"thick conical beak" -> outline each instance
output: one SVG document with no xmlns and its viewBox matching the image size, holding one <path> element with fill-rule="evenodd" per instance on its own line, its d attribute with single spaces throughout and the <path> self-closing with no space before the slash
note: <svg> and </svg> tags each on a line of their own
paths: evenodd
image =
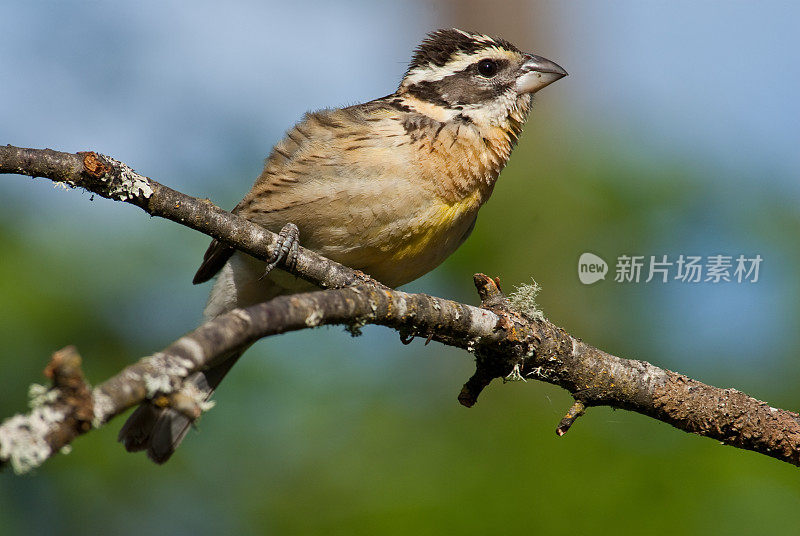
<svg viewBox="0 0 800 536">
<path fill-rule="evenodd" d="M 517 80 L 516 87 L 519 94 L 529 93 L 533 93 L 558 80 L 569 74 L 564 69 L 555 63 L 545 58 L 530 54 L 525 54 L 526 60 L 520 68 L 520 74 Z"/>
</svg>

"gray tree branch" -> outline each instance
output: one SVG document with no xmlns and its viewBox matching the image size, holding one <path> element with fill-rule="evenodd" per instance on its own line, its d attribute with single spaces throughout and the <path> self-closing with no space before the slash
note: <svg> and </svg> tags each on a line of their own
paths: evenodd
<svg viewBox="0 0 800 536">
<path fill-rule="evenodd" d="M 364 324 L 380 324 L 399 331 L 404 342 L 420 336 L 473 352 L 477 369 L 457 397 L 464 406 L 474 405 L 481 390 L 495 378 L 542 380 L 568 390 L 576 400 L 556 430 L 562 436 L 590 406 L 611 406 L 644 414 L 684 430 L 800 466 L 800 417 L 795 413 L 773 407 L 733 389 L 719 389 L 644 362 L 619 358 L 586 344 L 542 317 L 527 317 L 513 310 L 495 280 L 481 274 L 474 276 L 482 307 L 475 307 L 431 296 L 393 291 L 354 271 L 302 248 L 295 267 L 283 267 L 329 290 L 286 296 L 247 309 L 235 310 L 206 323 L 159 352 L 144 358 L 93 389 L 84 382 L 77 351 L 71 347 L 55 353 L 46 370 L 53 386 L 32 389 L 31 412 L 9 418 L 0 425 L 0 464 L 10 464 L 20 473 L 37 466 L 69 444 L 75 437 L 98 427 L 147 398 L 159 404 L 170 405 L 195 418 L 207 407 L 183 387 L 183 379 L 194 371 L 211 365 L 217 357 L 265 336 L 327 324 L 345 324 L 356 330 Z M 139 175 L 117 161 L 91 152 L 74 154 L 0 146 L 0 172 L 39 176 L 85 188 L 102 196 L 135 204 L 153 215 L 162 216 L 205 233 L 260 258 L 268 260 L 275 235 L 204 200 L 189 197 Z"/>
<path fill-rule="evenodd" d="M 174 190 L 135 172 L 129 166 L 110 157 L 93 152 L 66 153 L 47 149 L 30 149 L 0 145 L 0 173 L 16 174 L 47 178 L 55 182 L 84 189 L 102 197 L 135 205 L 151 215 L 167 219 L 196 230 L 227 243 L 255 257 L 270 260 L 277 239 L 277 235 L 247 220 L 220 208 L 207 199 L 195 198 Z M 301 247 L 295 266 L 288 267 L 281 263 L 282 268 L 323 288 L 336 288 L 364 282 L 377 283 L 366 275 L 337 263 Z"/>
</svg>

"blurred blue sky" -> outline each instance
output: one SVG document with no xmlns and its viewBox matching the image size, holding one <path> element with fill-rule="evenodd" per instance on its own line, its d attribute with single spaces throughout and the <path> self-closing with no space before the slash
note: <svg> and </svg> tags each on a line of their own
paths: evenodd
<svg viewBox="0 0 800 536">
<path fill-rule="evenodd" d="M 674 152 L 702 160 L 710 158 L 732 171 L 743 167 L 766 174 L 761 179 L 768 182 L 773 170 L 797 174 L 800 170 L 800 127 L 800 102 L 796 97 L 800 82 L 800 64 L 794 54 L 800 44 L 796 24 L 800 17 L 800 4 L 789 2 L 662 2 L 629 0 L 610 2 L 563 2 L 557 4 L 559 54 L 566 46 L 572 73 L 583 80 L 572 83 L 564 90 L 573 94 L 569 102 L 570 109 L 623 132 L 628 132 L 638 152 L 643 149 Z M 799 184 L 785 185 L 796 193 Z"/>
<path fill-rule="evenodd" d="M 219 180 L 202 172 L 211 165 L 225 165 L 231 155 L 219 149 L 226 136 L 251 139 L 255 150 L 264 153 L 282 131 L 308 109 L 362 102 L 392 91 L 400 79 L 411 50 L 426 31 L 449 23 L 436 3 L 308 2 L 227 2 L 144 2 L 134 3 L 78 2 L 5 2 L 0 10 L 6 23 L 0 41 L 3 52 L 2 90 L 6 105 L 0 107 L 0 135 L 22 145 L 91 147 L 122 155 L 141 166 L 156 159 L 194 183 L 198 175 L 187 175 L 187 164 L 205 180 Z M 773 170 L 796 172 L 800 169 L 797 89 L 800 85 L 800 62 L 796 62 L 798 4 L 789 2 L 700 2 L 629 1 L 532 3 L 529 18 L 546 11 L 551 28 L 547 44 L 534 35 L 526 45 L 537 45 L 569 68 L 572 78 L 546 99 L 558 101 L 564 114 L 590 121 L 613 136 L 626 136 L 634 145 L 631 152 L 641 154 L 642 149 L 708 158 L 711 154 L 732 171 L 744 167 L 762 171 L 766 182 Z M 250 148 L 231 148 L 247 155 Z"/>
<path fill-rule="evenodd" d="M 431 28 L 453 25 L 451 3 L 304 2 L 141 2 L 133 3 L 81 2 L 4 2 L 0 14 L 6 23 L 0 36 L 1 66 L 0 142 L 73 151 L 91 148 L 124 160 L 142 172 L 192 195 L 207 196 L 226 208 L 233 205 L 249 187 L 270 147 L 306 110 L 362 102 L 394 91 L 414 47 Z M 524 15 L 540 33 L 520 36 L 520 45 L 557 60 L 571 73 L 569 78 L 539 95 L 538 128 L 551 128 L 575 156 L 613 146 L 616 159 L 638 162 L 656 159 L 690 166 L 698 172 L 692 180 L 707 181 L 723 207 L 731 189 L 770 190 L 786 203 L 800 195 L 800 98 L 800 64 L 794 56 L 800 45 L 796 28 L 800 7 L 790 2 L 726 2 L 724 9 L 712 2 L 630 2 L 532 2 Z M 136 210 L 96 202 L 88 212 L 85 197 L 4 179 L 0 193 L 11 207 L 37 207 L 6 211 L 20 236 L 56 251 L 63 236 L 101 235 L 85 255 L 125 257 L 127 250 L 137 247 L 153 258 L 158 282 L 126 296 L 129 312 L 155 339 L 167 338 L 179 307 L 202 307 L 206 288 L 184 288 L 187 274 L 173 268 L 202 251 L 204 238 L 157 222 L 165 240 L 157 245 L 139 235 L 138 247 L 122 243 L 108 231 L 119 233 L 142 223 Z M 663 298 L 687 325 L 708 325 L 711 347 L 731 345 L 726 319 L 716 326 L 723 334 L 714 338 L 714 321 L 702 305 L 720 306 L 703 293 L 717 293 L 746 323 L 762 321 L 764 329 L 788 332 L 740 288 L 696 290 L 671 287 Z M 724 243 L 741 252 L 763 252 L 766 270 L 775 270 L 780 255 L 763 242 L 746 242 L 740 233 L 690 220 L 666 226 L 683 247 L 718 248 Z M 766 308 L 782 287 L 782 279 L 765 277 L 759 288 Z M 188 292 L 156 313 L 147 312 L 153 299 L 178 289 Z M 170 241 L 187 237 L 192 247 L 177 251 Z M 110 273 L 105 284 L 113 289 L 121 274 Z M 486 20 L 489 32 L 503 27 L 503 21 Z"/>
<path fill-rule="evenodd" d="M 226 167 L 233 156 L 265 153 L 283 131 L 309 109 L 360 102 L 391 92 L 399 81 L 411 51 L 425 32 L 448 23 L 437 3 L 305 2 L 227 2 L 224 8 L 216 2 L 144 2 L 134 3 L 78 2 L 3 2 L 2 17 L 7 22 L 1 35 L 3 105 L 0 109 L 0 136 L 21 145 L 78 148 L 91 146 L 126 159 L 155 175 L 170 172 L 180 186 L 221 179 L 207 170 Z M 629 143 L 633 154 L 656 152 L 713 160 L 735 175 L 743 168 L 759 172 L 763 182 L 800 171 L 800 103 L 795 95 L 800 83 L 800 64 L 793 56 L 799 45 L 795 23 L 800 17 L 800 6 L 789 2 L 726 2 L 724 9 L 712 2 L 629 2 L 534 2 L 529 17 L 545 11 L 552 27 L 546 44 L 536 35 L 523 45 L 541 47 L 567 67 L 573 78 L 546 97 L 550 107 L 557 101 L 566 117 L 577 118 Z M 224 147 L 224 138 L 237 139 L 237 147 Z M 252 140 L 252 147 L 238 147 L 241 139 Z M 796 194 L 797 183 L 780 185 Z"/>
<path fill-rule="evenodd" d="M 517 172 L 530 182 L 502 178 L 466 249 L 488 228 L 527 218 L 512 202 L 516 191 L 534 233 L 559 236 L 551 258 L 538 258 L 540 245 L 512 236 L 501 255 L 484 254 L 468 268 L 506 277 L 504 262 L 531 265 L 511 285 L 535 276 L 544 288 L 539 300 L 562 315 L 552 320 L 605 349 L 699 376 L 703 380 L 795 399 L 798 284 L 795 272 L 800 249 L 775 230 L 797 227 L 800 192 L 800 60 L 800 4 L 790 2 L 592 1 L 531 1 L 518 13 L 506 13 L 493 2 L 209 2 L 76 2 L 4 0 L 0 6 L 0 143 L 72 151 L 94 149 L 122 160 L 164 184 L 231 208 L 249 188 L 271 147 L 306 110 L 364 102 L 395 90 L 414 48 L 429 30 L 479 20 L 468 28 L 500 34 L 564 66 L 571 76 L 542 91 L 523 140 L 550 140 L 546 151 L 511 158 L 535 163 Z M 365 475 L 352 466 L 328 467 L 318 453 L 364 431 L 333 429 L 389 401 L 411 416 L 445 414 L 467 436 L 474 434 L 471 414 L 461 417 L 453 396 L 472 368 L 464 354 L 438 345 L 402 347 L 392 331 L 374 328 L 355 341 L 332 328 L 279 337 L 250 351 L 269 353 L 270 359 L 243 359 L 235 379 L 247 388 L 220 391 L 220 407 L 203 424 L 205 430 L 170 468 L 146 468 L 148 478 L 187 470 L 202 484 L 187 492 L 179 476 L 172 488 L 142 488 L 138 505 L 164 515 L 177 530 L 194 522 L 192 497 L 228 477 L 224 465 L 210 466 L 230 445 L 221 446 L 245 419 L 256 440 L 236 445 L 287 462 L 266 465 L 268 477 L 300 471 L 292 457 L 313 459 L 311 475 L 338 469 L 356 481 Z M 104 327 L 137 351 L 154 352 L 197 324 L 209 289 L 189 282 L 209 239 L 169 222 L 146 218 L 138 209 L 51 187 L 50 183 L 3 175 L 0 179 L 0 230 L 43 265 L 18 267 L 8 255 L 0 260 L 49 288 L 61 285 L 80 290 L 88 309 L 109 320 Z M 609 255 L 760 254 L 765 258 L 758 285 L 614 285 L 613 278 L 588 288 L 578 284 L 574 261 L 584 250 Z M 608 474 L 594 486 L 601 494 L 626 471 L 648 476 L 658 450 L 630 448 L 619 466 L 607 466 L 607 452 L 581 451 L 581 441 L 554 446 L 550 427 L 537 441 L 579 463 L 590 461 Z M 554 390 L 536 385 L 545 412 L 519 405 L 518 391 L 497 393 L 476 411 L 500 424 L 515 410 L 527 421 L 535 410 L 556 423 L 563 411 Z M 535 219 L 549 204 L 534 198 L 539 187 L 587 207 L 616 207 L 621 213 L 597 215 L 598 228 L 572 233 L 573 213 Z M 467 276 L 435 272 L 408 288 L 476 301 Z M 56 502 L 71 494 L 73 487 L 48 488 L 48 468 L 43 479 L 12 481 L 28 501 L 20 511 L 39 513 L 39 499 Z M 199 533 L 242 524 L 237 495 L 221 493 Z M 624 435 L 655 428 L 629 428 L 601 422 L 586 432 L 615 452 L 641 439 Z M 96 459 L 78 443 L 73 456 L 91 458 L 71 469 L 95 496 Z M 109 490 L 147 464 L 142 457 L 106 466 Z M 556 188 L 572 161 L 589 168 L 578 187 Z M 135 529 L 164 528 L 160 519 L 138 520 L 138 511 L 121 509 L 113 515 L 145 524 Z M 84 354 L 91 381 L 99 381 L 104 356 Z M 0 301 L 0 325 L 21 306 Z M 583 473 L 573 481 L 557 476 L 567 495 L 584 481 Z M 659 206 L 664 213 L 635 215 L 639 207 Z M 242 465 L 236 478 L 246 482 L 254 465 Z M 45 325 L 18 332 L 34 341 Z M 103 437 L 84 441 L 112 442 L 118 423 Z M 637 467 L 626 458 L 636 450 L 644 461 Z M 644 222 L 644 229 L 621 229 L 628 221 Z M 26 522 L 47 524 L 35 515 L 19 515 Z M 537 501 L 536 492 L 515 495 Z M 606 349 L 604 336 L 620 345 Z M 688 201 L 673 192 L 688 189 Z"/>
</svg>

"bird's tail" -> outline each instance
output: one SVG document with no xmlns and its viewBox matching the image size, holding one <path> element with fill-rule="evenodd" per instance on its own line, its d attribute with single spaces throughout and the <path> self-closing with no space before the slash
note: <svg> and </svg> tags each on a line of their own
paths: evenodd
<svg viewBox="0 0 800 536">
<path fill-rule="evenodd" d="M 218 242 L 214 241 L 206 254 L 203 266 L 196 277 L 196 281 L 202 281 L 213 275 L 213 270 L 224 264 L 211 291 L 204 315 L 207 321 L 238 307 L 245 307 L 272 299 L 278 295 L 296 291 L 274 282 L 273 279 L 279 271 L 271 272 L 269 278 L 263 279 L 266 264 L 242 253 L 231 256 L 222 250 Z M 168 460 L 187 434 L 192 424 L 192 419 L 175 409 L 160 407 L 147 400 L 132 413 L 120 431 L 118 439 L 130 452 L 146 450 L 149 458 L 160 464 Z M 230 369 L 247 349 L 249 345 L 228 355 L 215 359 L 215 365 L 205 370 L 194 373 L 184 380 L 185 385 L 194 385 L 208 400 Z M 286 278 L 297 284 L 294 277 L 284 273 Z"/>
<path fill-rule="evenodd" d="M 119 432 L 118 439 L 130 453 L 146 449 L 148 458 L 161 465 L 168 460 L 180 444 L 188 432 L 193 422 L 189 417 L 174 409 L 167 407 L 158 407 L 150 401 L 145 401 L 129 417 Z M 193 373 L 184 381 L 194 385 L 200 392 L 205 393 L 205 400 L 209 399 L 226 374 L 247 348 L 238 351 L 218 364 L 206 370 Z"/>
</svg>

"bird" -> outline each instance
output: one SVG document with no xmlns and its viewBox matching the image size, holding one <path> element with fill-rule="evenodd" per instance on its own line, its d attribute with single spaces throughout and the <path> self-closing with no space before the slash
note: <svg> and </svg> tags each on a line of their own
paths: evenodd
<svg viewBox="0 0 800 536">
<path fill-rule="evenodd" d="M 384 97 L 353 106 L 309 112 L 273 148 L 258 179 L 232 212 L 281 235 L 279 251 L 291 254 L 298 243 L 337 262 L 362 271 L 392 288 L 417 279 L 439 265 L 465 241 L 475 227 L 478 211 L 489 198 L 527 120 L 535 92 L 567 75 L 564 69 L 548 59 L 522 51 L 505 39 L 452 28 L 430 32 L 417 48 L 397 90 Z M 238 251 L 224 242 L 213 240 L 192 282 L 198 284 L 216 278 L 203 315 L 207 319 L 283 295 L 314 289 L 310 284 L 274 267 L 278 257 L 269 264 Z M 118 436 L 128 451 L 146 450 L 153 462 L 162 463 L 169 459 L 192 425 L 193 419 L 178 410 L 146 401 L 129 417 Z M 206 401 L 243 351 L 239 351 L 188 377 L 183 384 L 198 389 Z"/>
</svg>

